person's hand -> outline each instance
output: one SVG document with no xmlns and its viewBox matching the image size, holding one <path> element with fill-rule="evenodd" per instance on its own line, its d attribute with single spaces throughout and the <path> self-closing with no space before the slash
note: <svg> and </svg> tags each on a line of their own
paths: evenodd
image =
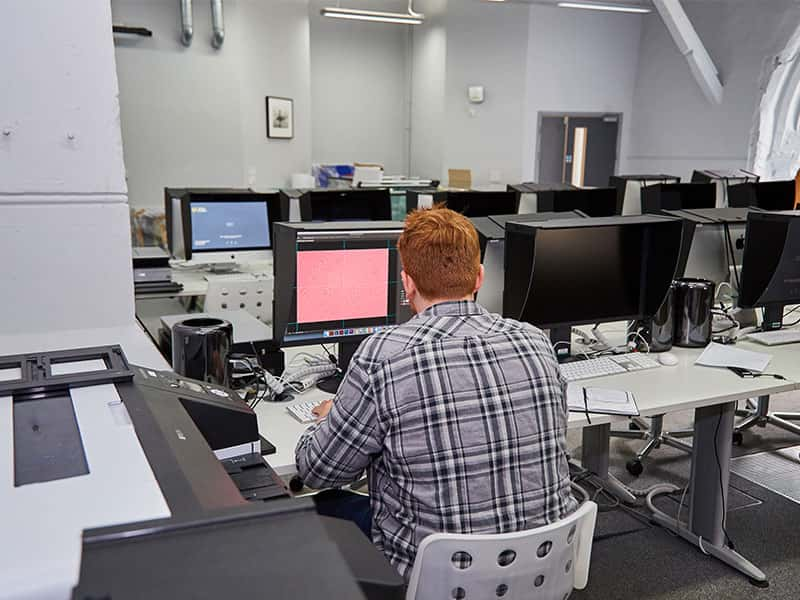
<svg viewBox="0 0 800 600">
<path fill-rule="evenodd" d="M 319 421 L 326 417 L 330 411 L 333 403 L 333 401 L 329 399 L 322 402 L 311 411 L 317 418 L 318 422 Z"/>
</svg>

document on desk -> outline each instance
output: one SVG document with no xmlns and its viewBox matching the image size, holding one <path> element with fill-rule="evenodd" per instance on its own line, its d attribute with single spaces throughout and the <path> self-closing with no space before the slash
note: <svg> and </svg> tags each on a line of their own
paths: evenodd
<svg viewBox="0 0 800 600">
<path fill-rule="evenodd" d="M 570 412 L 631 416 L 638 416 L 640 413 L 633 394 L 623 390 L 616 390 L 593 387 L 585 387 L 571 382 L 567 387 L 567 404 Z"/>
<path fill-rule="evenodd" d="M 706 348 L 702 354 L 696 359 L 695 364 L 703 366 L 727 368 L 734 367 L 756 372 L 763 373 L 772 359 L 772 355 L 746 350 L 728 345 L 724 345 L 715 343 L 711 343 Z"/>
</svg>

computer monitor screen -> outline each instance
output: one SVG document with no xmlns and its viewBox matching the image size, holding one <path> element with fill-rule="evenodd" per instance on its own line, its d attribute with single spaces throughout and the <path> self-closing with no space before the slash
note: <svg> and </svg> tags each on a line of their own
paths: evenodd
<svg viewBox="0 0 800 600">
<path fill-rule="evenodd" d="M 484 217 L 518 212 L 519 198 L 514 191 L 471 191 L 469 192 L 448 192 L 445 197 L 446 207 L 469 217 Z"/>
<path fill-rule="evenodd" d="M 288 201 L 278 193 L 260 193 L 244 189 L 187 189 L 180 197 L 180 236 L 183 240 L 182 258 L 195 264 L 207 264 L 221 266 L 250 261 L 271 261 L 271 253 L 274 222 L 288 219 Z M 178 236 L 173 233 L 173 242 Z"/>
<path fill-rule="evenodd" d="M 544 223 L 508 223 L 506 231 L 506 260 L 503 311 L 505 316 L 529 322 L 540 327 L 550 329 L 579 324 L 646 318 L 652 316 L 661 305 L 676 271 L 680 254 L 682 224 L 681 220 L 662 217 L 627 217 L 596 219 L 551 221 Z"/>
<path fill-rule="evenodd" d="M 386 189 L 366 189 L 364 190 L 317 190 L 308 192 L 300 197 L 300 206 L 301 220 L 307 222 L 372 221 L 392 220 L 392 203 L 390 191 Z"/>
<path fill-rule="evenodd" d="M 359 342 L 368 335 L 406 321 L 412 315 L 400 278 L 401 266 L 396 244 L 402 229 L 402 223 L 387 222 L 391 227 L 377 228 L 361 222 L 349 227 L 345 224 L 337 225 L 310 224 L 307 228 L 293 224 L 280 224 L 277 229 L 274 269 L 276 294 L 274 317 L 275 339 L 284 346 L 334 342 Z"/>
<path fill-rule="evenodd" d="M 190 204 L 191 236 L 192 253 L 203 252 L 264 250 L 272 247 L 267 203 L 262 200 L 223 201 L 211 200 L 192 200 Z"/>
<path fill-rule="evenodd" d="M 538 212 L 561 212 L 579 210 L 591 217 L 609 217 L 621 214 L 622 207 L 619 201 L 616 188 L 592 188 L 568 190 L 558 190 L 546 192 L 540 192 L 538 196 Z"/>
<path fill-rule="evenodd" d="M 643 188 L 641 193 L 642 213 L 656 213 L 662 210 L 701 209 L 710 209 L 715 207 L 717 190 L 714 183 L 675 183 L 671 184 L 659 184 Z"/>
<path fill-rule="evenodd" d="M 737 185 L 733 185 L 728 188 L 729 207 L 754 207 L 770 211 L 781 211 L 792 210 L 795 205 L 796 185 L 793 180 L 785 181 L 762 182 L 756 183 L 750 182 Z"/>
<path fill-rule="evenodd" d="M 800 213 L 755 213 L 748 214 L 739 296 L 739 306 L 745 308 L 764 307 L 764 323 L 762 327 L 766 329 L 775 329 L 781 327 L 784 305 L 800 304 Z"/>
</svg>

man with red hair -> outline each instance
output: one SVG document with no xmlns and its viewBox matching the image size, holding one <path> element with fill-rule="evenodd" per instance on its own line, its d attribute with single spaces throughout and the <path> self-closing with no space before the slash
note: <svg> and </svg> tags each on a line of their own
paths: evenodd
<svg viewBox="0 0 800 600">
<path fill-rule="evenodd" d="M 373 541 L 407 580 L 420 542 L 430 533 L 504 533 L 537 527 L 563 518 L 577 506 L 571 495 L 566 444 L 566 388 L 548 338 L 534 326 L 491 314 L 472 300 L 484 279 L 477 233 L 468 218 L 439 207 L 410 214 L 397 245 L 403 267 L 402 282 L 415 316 L 404 325 L 370 336 L 358 347 L 337 396 L 316 409 L 320 420 L 305 433 L 295 450 L 298 472 L 308 486 L 320 489 L 350 484 L 368 470 L 371 514 L 367 517 Z"/>
</svg>

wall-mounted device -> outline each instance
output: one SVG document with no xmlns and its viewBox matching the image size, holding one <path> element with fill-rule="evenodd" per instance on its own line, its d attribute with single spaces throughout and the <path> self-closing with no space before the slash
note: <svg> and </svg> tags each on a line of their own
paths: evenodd
<svg viewBox="0 0 800 600">
<path fill-rule="evenodd" d="M 470 102 L 474 104 L 482 104 L 485 100 L 485 90 L 484 86 L 468 86 L 468 97 Z"/>
</svg>

